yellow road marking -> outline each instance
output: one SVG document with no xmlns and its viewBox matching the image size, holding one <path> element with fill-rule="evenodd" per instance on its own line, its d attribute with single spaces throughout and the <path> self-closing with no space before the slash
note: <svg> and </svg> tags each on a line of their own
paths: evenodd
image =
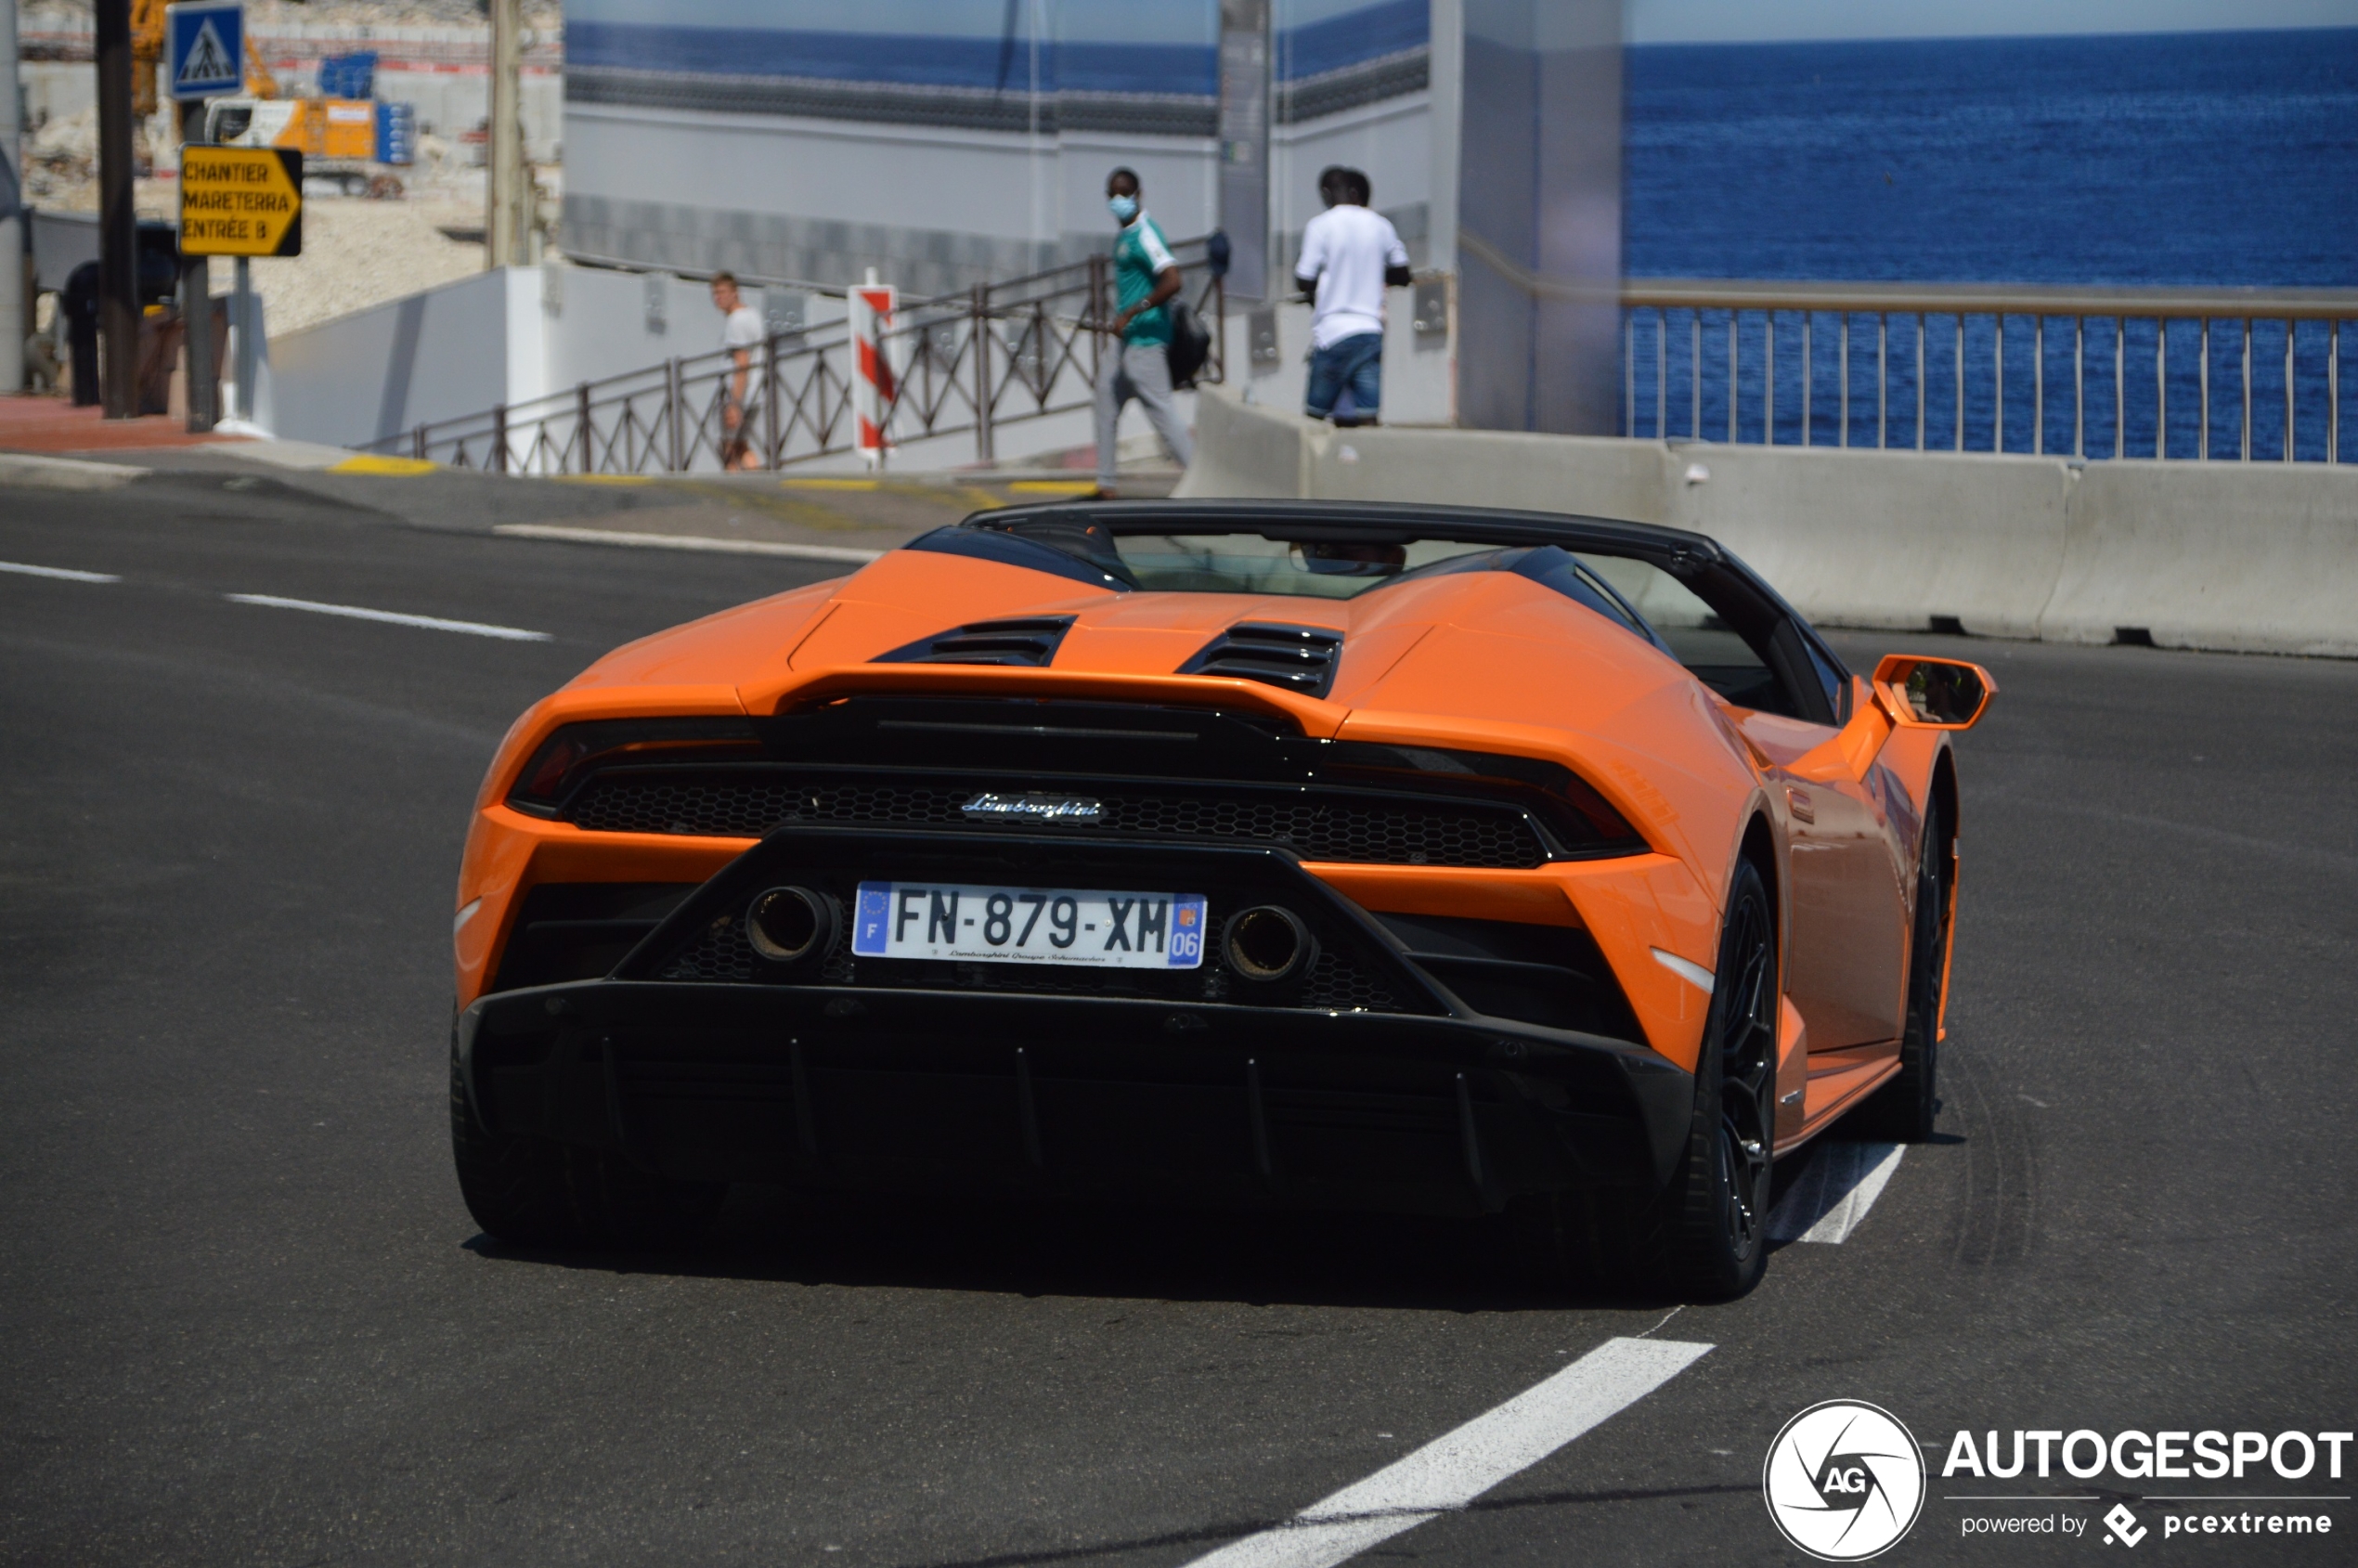
<svg viewBox="0 0 2358 1568">
<path fill-rule="evenodd" d="M 779 482 L 782 487 L 817 490 L 871 492 L 880 488 L 880 482 L 875 479 L 847 478 L 787 478 Z"/>
<path fill-rule="evenodd" d="M 1094 493 L 1097 486 L 1094 481 L 1061 481 L 1027 480 L 1010 482 L 1006 487 L 1011 493 L 1027 494 L 1081 495 Z"/>
<path fill-rule="evenodd" d="M 439 464 L 420 459 L 376 454 L 361 454 L 331 465 L 329 473 L 387 475 L 417 475 L 435 472 Z"/>
</svg>

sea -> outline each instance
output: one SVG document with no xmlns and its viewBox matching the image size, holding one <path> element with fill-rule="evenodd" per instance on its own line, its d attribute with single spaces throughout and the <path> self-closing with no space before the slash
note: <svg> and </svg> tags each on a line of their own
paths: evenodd
<svg viewBox="0 0 2358 1568">
<path fill-rule="evenodd" d="M 2358 28 L 2164 34 L 1635 46 L 1625 57 L 1625 270 L 1633 277 L 2151 286 L 2358 287 Z M 2050 320 L 2044 364 L 2035 365 L 2030 317 L 2007 318 L 2004 431 L 1998 431 L 1994 321 L 1968 320 L 1963 423 L 1968 449 L 2029 451 L 2042 439 L 2031 415 L 2033 378 L 2042 373 L 2050 394 L 2046 449 L 2073 445 L 2071 385 L 2071 322 Z M 2113 406 L 2114 322 L 2091 318 L 2083 341 L 2090 388 L 2081 434 L 2092 455 L 2125 454 L 2152 457 L 2157 440 L 2156 325 L 2132 318 L 2122 330 L 2124 395 Z M 1692 313 L 1634 321 L 1635 434 L 1693 434 Z M 2202 440 L 2200 329 L 2190 321 L 2170 327 L 2167 357 L 2168 455 L 2198 456 Z M 2328 332 L 2324 322 L 2294 330 L 2295 457 L 2325 458 Z M 2275 457 L 2285 443 L 2285 327 L 2263 320 L 2253 328 L 2251 450 Z M 2210 351 L 2210 444 L 2215 456 L 2242 450 L 2242 332 L 2214 327 Z M 1953 320 L 1930 320 L 1924 369 L 1926 445 L 1950 446 L 1957 432 Z M 1915 319 L 1893 317 L 1883 407 L 1885 440 L 1915 446 Z M 1819 444 L 1841 439 L 1840 361 L 1832 315 L 1818 318 L 1808 434 Z M 1762 440 L 1768 323 L 1756 312 L 1741 320 L 1739 438 Z M 1800 317 L 1786 313 L 1778 323 L 1778 441 L 1802 440 Z M 1727 428 L 1727 317 L 1704 312 L 1703 433 L 1723 437 Z M 1874 319 L 1853 320 L 1851 441 L 1874 443 L 1876 375 Z M 2358 369 L 2358 326 L 2342 331 L 2342 380 Z M 1666 358 L 1665 421 L 1657 430 L 1655 366 Z M 2343 453 L 2358 450 L 2358 417 L 2344 414 Z"/>
</svg>

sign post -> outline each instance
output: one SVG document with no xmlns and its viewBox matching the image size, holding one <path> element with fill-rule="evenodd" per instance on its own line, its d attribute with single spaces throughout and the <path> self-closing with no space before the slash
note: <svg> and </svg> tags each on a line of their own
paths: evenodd
<svg viewBox="0 0 2358 1568">
<path fill-rule="evenodd" d="M 877 282 L 875 269 L 870 268 L 866 282 L 849 291 L 847 299 L 849 333 L 855 362 L 852 387 L 856 449 L 872 467 L 883 468 L 888 441 L 887 431 L 896 390 L 886 342 L 897 301 L 895 287 Z"/>
<path fill-rule="evenodd" d="M 250 421 L 253 412 L 253 382 L 257 363 L 250 263 L 253 256 L 292 257 L 301 254 L 302 154 L 292 149 L 189 146 L 183 149 L 181 245 L 184 256 L 230 255 L 236 258 L 236 293 L 233 311 L 237 360 L 237 418 Z"/>
<path fill-rule="evenodd" d="M 179 104 L 182 148 L 202 141 L 206 97 L 236 94 L 243 89 L 244 20 L 241 0 L 190 0 L 165 6 L 168 81 L 171 97 Z M 182 251 L 181 313 L 185 328 L 188 426 L 192 434 L 213 431 L 218 417 L 219 367 L 215 364 L 208 258 Z"/>
</svg>

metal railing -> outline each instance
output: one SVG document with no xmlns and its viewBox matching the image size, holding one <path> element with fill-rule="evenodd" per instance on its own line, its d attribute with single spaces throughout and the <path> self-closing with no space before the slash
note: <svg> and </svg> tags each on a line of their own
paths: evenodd
<svg viewBox="0 0 2358 1568">
<path fill-rule="evenodd" d="M 886 427 L 893 445 L 970 434 L 977 461 L 993 460 L 996 432 L 1005 425 L 1089 407 L 1108 342 L 1114 309 L 1109 259 L 1099 256 L 955 296 L 902 302 L 883 345 L 893 372 Z M 414 427 L 362 449 L 401 453 L 459 468 L 537 474 L 628 474 L 720 471 L 732 437 L 725 421 L 737 369 L 726 349 L 667 361 L 542 397 Z M 745 438 L 762 466 L 773 469 L 852 450 L 854 349 L 842 321 L 773 334 L 758 349 L 744 392 Z M 1224 378 L 1224 299 L 1200 238 L 1172 248 L 1212 338 L 1210 357 L 1196 380 L 1215 382 Z"/>
<path fill-rule="evenodd" d="M 2349 447 L 2340 393 L 2345 322 L 2358 321 L 2358 290 L 2296 291 L 2099 289 L 1632 279 L 1623 285 L 1622 431 L 1632 436 L 1714 441 L 2137 458 L 2340 462 Z"/>
</svg>

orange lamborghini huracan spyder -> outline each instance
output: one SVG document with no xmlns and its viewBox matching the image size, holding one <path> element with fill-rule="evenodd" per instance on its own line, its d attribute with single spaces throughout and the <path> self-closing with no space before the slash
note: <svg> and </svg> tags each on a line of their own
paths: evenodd
<svg viewBox="0 0 2358 1568">
<path fill-rule="evenodd" d="M 1930 1131 L 1954 903 L 1958 798 L 1950 733 L 1976 721 L 1995 687 L 1976 665 L 1895 654 L 1861 680 L 1762 581 L 1707 537 L 1628 523 L 1463 508 L 1176 500 L 1004 509 L 926 535 L 848 577 L 745 605 L 615 651 L 520 718 L 479 797 L 458 886 L 452 1107 L 457 1172 L 475 1219 L 511 1242 L 658 1242 L 698 1225 L 734 1180 L 833 1188 L 1483 1214 L 1514 1207 L 1663 1289 L 1726 1297 L 1760 1277 L 1772 1164 L 1846 1118 L 1901 1139 Z"/>
</svg>

